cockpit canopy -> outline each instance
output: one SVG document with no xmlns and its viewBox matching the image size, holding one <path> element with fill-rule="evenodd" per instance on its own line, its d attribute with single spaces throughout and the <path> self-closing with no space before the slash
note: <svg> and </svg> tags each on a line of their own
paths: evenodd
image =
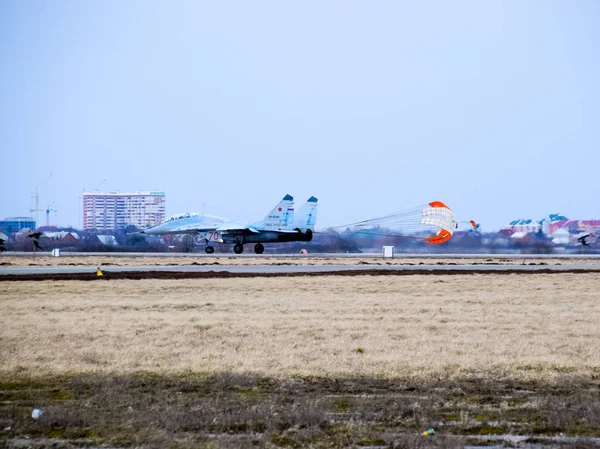
<svg viewBox="0 0 600 449">
<path fill-rule="evenodd" d="M 172 221 L 184 219 L 198 216 L 198 213 L 191 213 L 188 212 L 184 213 L 176 214 L 168 218 L 166 221 Z"/>
</svg>

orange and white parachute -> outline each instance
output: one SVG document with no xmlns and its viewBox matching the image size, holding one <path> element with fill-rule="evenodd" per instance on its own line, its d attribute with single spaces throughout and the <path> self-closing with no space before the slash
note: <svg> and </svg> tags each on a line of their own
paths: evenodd
<svg viewBox="0 0 600 449">
<path fill-rule="evenodd" d="M 432 244 L 441 244 L 450 240 L 456 228 L 456 222 L 453 212 L 447 205 L 440 201 L 433 201 L 426 205 L 417 207 L 416 208 L 342 226 L 338 226 L 330 229 L 339 232 L 344 231 L 375 235 L 386 235 L 422 239 Z"/>
<path fill-rule="evenodd" d="M 456 223 L 453 212 L 442 202 L 438 201 L 429 203 L 430 207 L 422 210 L 421 224 L 433 226 L 437 228 L 438 232 L 435 236 L 424 239 L 433 244 L 439 244 L 447 242 L 451 238 L 456 227 Z"/>
</svg>

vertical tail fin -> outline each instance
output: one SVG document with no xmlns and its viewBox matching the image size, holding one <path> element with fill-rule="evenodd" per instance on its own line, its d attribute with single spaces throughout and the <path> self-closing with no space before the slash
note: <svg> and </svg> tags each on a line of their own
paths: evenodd
<svg viewBox="0 0 600 449">
<path fill-rule="evenodd" d="M 294 207 L 293 198 L 290 194 L 283 196 L 283 198 L 263 220 L 263 221 L 255 224 L 269 230 L 278 230 L 293 229 L 294 217 Z"/>
<path fill-rule="evenodd" d="M 304 232 L 309 229 L 313 231 L 316 224 L 317 216 L 317 207 L 318 199 L 312 195 L 307 201 L 300 209 L 297 214 L 294 223 L 294 229 L 299 229 Z"/>
</svg>

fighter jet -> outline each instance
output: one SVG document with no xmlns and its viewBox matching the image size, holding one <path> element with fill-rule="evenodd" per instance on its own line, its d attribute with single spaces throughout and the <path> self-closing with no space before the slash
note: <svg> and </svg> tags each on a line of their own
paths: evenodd
<svg viewBox="0 0 600 449">
<path fill-rule="evenodd" d="M 156 226 L 146 229 L 141 233 L 153 235 L 176 234 L 191 234 L 203 239 L 205 243 L 205 252 L 209 254 L 214 252 L 213 243 L 223 243 L 234 244 L 233 250 L 237 254 L 243 253 L 245 243 L 254 243 L 254 253 L 261 254 L 265 251 L 262 243 L 271 242 L 290 242 L 297 241 L 310 242 L 312 238 L 317 216 L 317 198 L 311 196 L 299 211 L 298 216 L 294 220 L 294 204 L 292 195 L 285 195 L 281 201 L 260 221 L 250 223 L 238 222 L 215 216 L 193 213 L 179 214 Z"/>
</svg>

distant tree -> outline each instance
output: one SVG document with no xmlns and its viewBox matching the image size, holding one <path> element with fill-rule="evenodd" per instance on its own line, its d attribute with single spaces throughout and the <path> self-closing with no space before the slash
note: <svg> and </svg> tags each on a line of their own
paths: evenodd
<svg viewBox="0 0 600 449">
<path fill-rule="evenodd" d="M 140 231 L 141 230 L 134 225 L 128 225 L 124 228 L 124 232 L 127 234 L 130 234 L 135 233 Z"/>
<path fill-rule="evenodd" d="M 530 251 L 534 253 L 543 254 L 548 254 L 552 252 L 554 246 L 550 238 L 546 235 L 544 233 L 541 228 L 535 234 L 530 244 L 531 248 Z"/>
<path fill-rule="evenodd" d="M 46 232 L 56 232 L 61 230 L 62 229 L 55 226 L 40 226 L 36 229 L 39 231 Z"/>
<path fill-rule="evenodd" d="M 127 244 L 133 246 L 141 246 L 147 243 L 144 235 L 137 233 L 133 233 L 135 234 L 130 235 L 127 241 Z"/>
</svg>

